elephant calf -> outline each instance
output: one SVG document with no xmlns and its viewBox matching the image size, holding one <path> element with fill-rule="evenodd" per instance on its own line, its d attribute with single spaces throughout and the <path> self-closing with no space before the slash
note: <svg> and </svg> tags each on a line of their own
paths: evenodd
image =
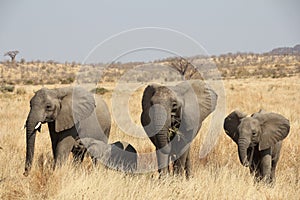
<svg viewBox="0 0 300 200">
<path fill-rule="evenodd" d="M 289 120 L 279 114 L 262 111 L 252 114 L 249 118 L 245 114 L 238 111 L 234 111 L 225 118 L 224 125 L 225 132 L 238 146 L 238 153 L 241 164 L 250 168 L 250 172 L 255 174 L 256 180 L 264 180 L 269 183 L 275 180 L 275 172 L 279 157 L 283 139 L 286 138 L 289 133 L 290 127 Z"/>
<path fill-rule="evenodd" d="M 93 159 L 94 163 L 99 161 L 111 168 L 125 172 L 135 172 L 137 169 L 137 152 L 134 147 L 130 144 L 126 142 L 118 141 L 114 143 L 110 144 L 107 144 L 101 141 L 93 139 L 94 138 L 82 138 L 84 139 L 80 139 L 79 143 L 84 146 L 90 154 Z"/>
<path fill-rule="evenodd" d="M 25 170 L 24 175 L 28 176 L 31 169 L 33 160 L 35 145 L 36 132 L 40 131 L 42 124 L 47 123 L 50 135 L 55 165 L 60 165 L 66 161 L 71 151 L 72 151 L 75 160 L 78 161 L 82 160 L 80 152 L 74 152 L 75 139 L 80 136 L 81 138 L 86 137 L 92 138 L 107 143 L 110 131 L 111 124 L 110 115 L 107 105 L 101 97 L 97 96 L 94 97 L 91 93 L 80 87 L 74 86 L 75 87 L 70 87 L 51 89 L 43 88 L 37 91 L 30 101 L 30 110 L 26 122 L 26 153 Z"/>
</svg>

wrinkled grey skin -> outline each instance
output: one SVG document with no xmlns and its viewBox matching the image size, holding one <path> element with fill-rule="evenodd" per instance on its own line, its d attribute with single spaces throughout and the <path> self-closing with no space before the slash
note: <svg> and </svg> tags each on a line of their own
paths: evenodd
<svg viewBox="0 0 300 200">
<path fill-rule="evenodd" d="M 111 123 L 109 111 L 105 103 L 101 98 L 96 96 L 96 103 L 92 94 L 88 92 L 84 89 L 79 87 L 68 87 L 64 88 L 52 89 L 43 88 L 36 92 L 30 102 L 30 110 L 26 122 L 26 158 L 24 175 L 27 176 L 31 168 L 34 154 L 36 131 L 41 129 L 40 123 L 47 123 L 49 129 L 54 159 L 54 167 L 61 164 L 66 160 L 73 148 L 75 143 L 75 139 L 79 137 L 90 137 L 107 143 L 109 135 Z M 73 151 L 74 159 L 77 160 L 83 160 L 82 153 L 83 152 Z"/>
<path fill-rule="evenodd" d="M 93 158 L 94 162 L 98 162 L 99 161 L 104 164 L 104 165 L 114 169 L 117 170 L 124 172 L 129 172 L 131 173 L 136 172 L 137 168 L 137 152 L 134 147 L 130 144 L 126 142 L 120 141 L 111 144 L 107 144 L 101 141 L 93 139 L 94 138 L 82 138 L 84 139 L 80 139 L 80 143 L 84 146 Z"/>
<path fill-rule="evenodd" d="M 190 81 L 188 82 L 184 82 L 172 87 L 168 87 L 156 84 L 148 85 L 144 91 L 142 101 L 142 107 L 141 122 L 148 136 L 156 148 L 156 153 L 158 164 L 158 172 L 162 175 L 168 174 L 170 171 L 170 158 L 173 162 L 174 175 L 184 175 L 188 178 L 190 174 L 190 158 L 189 154 L 191 142 L 198 132 L 204 119 L 215 110 L 217 99 L 216 93 L 206 85 L 205 81 Z M 174 129 L 175 126 L 178 133 L 170 135 L 170 129 Z"/>
<path fill-rule="evenodd" d="M 254 174 L 257 181 L 263 180 L 269 183 L 275 181 L 275 172 L 279 157 L 283 139 L 286 138 L 289 132 L 290 128 L 289 120 L 279 114 L 262 111 L 253 114 L 249 118 L 245 114 L 238 111 L 234 111 L 225 118 L 224 127 L 226 133 L 238 146 L 238 153 L 241 164 L 250 168 L 250 172 Z"/>
</svg>

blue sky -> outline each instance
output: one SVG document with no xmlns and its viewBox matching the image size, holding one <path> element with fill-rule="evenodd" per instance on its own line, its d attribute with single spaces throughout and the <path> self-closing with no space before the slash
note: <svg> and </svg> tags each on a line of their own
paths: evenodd
<svg viewBox="0 0 300 200">
<path fill-rule="evenodd" d="M 139 27 L 160 27 L 173 29 L 188 35 L 200 43 L 209 54 L 216 55 L 231 52 L 254 52 L 259 53 L 268 51 L 276 47 L 285 46 L 293 46 L 300 43 L 300 1 L 294 0 L 256 0 L 248 1 L 236 0 L 218 1 L 214 0 L 206 1 L 164 1 L 160 0 L 142 1 L 135 0 L 119 1 L 85 1 L 67 0 L 63 1 L 55 0 L 48 1 L 32 0 L 0 0 L 0 60 L 9 59 L 2 55 L 9 50 L 20 50 L 17 60 L 24 57 L 26 61 L 35 60 L 56 60 L 61 62 L 68 61 L 82 62 L 93 48 L 102 41 L 119 32 Z M 130 56 L 132 60 L 146 60 L 151 59 L 146 55 Z M 113 43 L 110 49 L 118 48 L 118 44 Z M 155 41 L 155 36 L 148 37 Z M 134 37 L 145 37 L 138 34 Z M 105 61 L 99 58 L 99 62 Z M 157 60 L 161 56 L 157 55 Z"/>
</svg>

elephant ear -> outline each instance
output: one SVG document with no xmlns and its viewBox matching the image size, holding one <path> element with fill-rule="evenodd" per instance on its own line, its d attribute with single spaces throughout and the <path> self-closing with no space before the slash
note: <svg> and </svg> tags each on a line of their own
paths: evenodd
<svg viewBox="0 0 300 200">
<path fill-rule="evenodd" d="M 180 88 L 179 92 L 175 92 L 179 96 L 183 96 L 183 102 L 178 103 L 183 106 L 182 113 L 183 124 L 180 126 L 185 130 L 189 131 L 190 130 L 197 130 L 201 125 L 204 119 L 211 113 L 215 110 L 218 96 L 204 81 L 199 81 L 189 80 L 191 81 L 179 83 L 176 88 Z M 199 113 L 199 118 L 191 116 L 191 113 L 195 113 L 195 100 L 198 105 Z"/>
<path fill-rule="evenodd" d="M 247 115 L 241 112 L 236 110 L 231 113 L 225 118 L 223 128 L 224 126 L 225 133 L 237 144 L 238 144 L 238 140 L 239 136 L 238 127 L 242 119 L 246 117 Z"/>
<path fill-rule="evenodd" d="M 196 82 L 192 82 L 191 85 L 194 91 L 197 96 L 200 112 L 200 123 L 211 113 L 215 110 L 217 104 L 217 100 L 218 96 L 215 92 L 215 91 L 210 88 L 204 81 L 194 81 Z"/>
<path fill-rule="evenodd" d="M 260 138 L 259 146 L 259 150 L 264 150 L 269 148 L 285 138 L 286 138 L 289 133 L 290 129 L 290 125 L 289 120 L 282 116 L 282 115 L 275 113 L 268 113 L 264 114 L 256 114 L 255 117 L 261 124 L 261 130 L 262 132 Z"/>
<path fill-rule="evenodd" d="M 70 87 L 68 88 L 64 88 L 56 89 L 58 98 L 61 102 L 61 108 L 59 112 L 55 121 L 55 131 L 58 132 L 68 129 L 72 128 L 75 124 L 84 119 L 85 119 L 91 115 L 95 108 L 95 101 L 93 95 L 84 89 L 80 87 Z"/>
<path fill-rule="evenodd" d="M 122 142 L 120 141 L 118 141 L 114 143 L 111 145 L 117 146 L 115 147 L 119 147 L 118 148 L 123 150 L 124 148 L 124 146 Z"/>
<path fill-rule="evenodd" d="M 257 116 L 261 114 L 265 114 L 268 113 L 268 112 L 262 109 L 261 109 L 257 112 L 252 114 L 251 117 L 255 118 Z"/>
<path fill-rule="evenodd" d="M 126 148 L 125 146 L 124 149 L 125 151 L 133 153 L 137 153 L 136 149 L 130 144 L 127 144 Z"/>
<path fill-rule="evenodd" d="M 151 98 L 154 94 L 157 87 L 159 87 L 160 86 L 153 84 L 155 85 L 149 85 L 145 88 L 142 99 L 142 109 L 143 109 L 141 117 L 141 122 L 143 126 L 147 126 L 150 123 L 149 110 L 151 106 L 151 102 L 150 104 Z"/>
</svg>

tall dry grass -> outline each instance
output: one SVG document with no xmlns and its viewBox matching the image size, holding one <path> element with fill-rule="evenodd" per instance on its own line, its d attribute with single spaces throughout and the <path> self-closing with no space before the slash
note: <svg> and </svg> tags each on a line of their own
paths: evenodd
<svg viewBox="0 0 300 200">
<path fill-rule="evenodd" d="M 199 150 L 209 126 L 209 120 L 205 121 L 201 130 L 192 145 L 191 153 L 193 177 L 189 180 L 179 178 L 169 177 L 158 180 L 156 174 L 151 172 L 143 174 L 127 175 L 107 169 L 103 166 L 93 167 L 87 158 L 80 167 L 75 167 L 68 163 L 58 170 L 51 171 L 52 161 L 51 145 L 46 126 L 42 126 L 42 132 L 37 135 L 35 156 L 33 169 L 28 177 L 23 176 L 25 157 L 25 132 L 20 130 L 23 125 L 29 110 L 29 100 L 38 86 L 25 88 L 27 93 L 22 95 L 12 94 L 0 94 L 0 114 L 0 161 L 0 199 L 299 199 L 300 193 L 299 175 L 300 163 L 300 140 L 299 136 L 300 126 L 299 122 L 300 110 L 299 102 L 300 96 L 300 77 L 278 79 L 262 79 L 230 80 L 224 81 L 226 93 L 226 114 L 237 108 L 250 114 L 262 108 L 268 111 L 278 112 L 288 118 L 291 124 L 291 130 L 289 136 L 284 140 L 281 157 L 277 169 L 277 183 L 272 187 L 262 184 L 254 184 L 253 179 L 250 175 L 248 170 L 239 163 L 236 146 L 222 130 L 215 148 L 203 159 L 199 160 Z M 125 135 L 113 121 L 110 141 L 123 140 L 130 142 L 140 153 L 153 151 L 154 147 L 148 139 L 140 139 Z M 138 90 L 130 100 L 130 111 L 133 122 L 139 123 L 139 117 L 141 110 L 140 102 L 142 90 Z M 155 157 L 140 161 L 139 166 L 153 165 Z M 109 100 L 112 94 L 105 94 L 104 97 L 111 107 Z"/>
</svg>

